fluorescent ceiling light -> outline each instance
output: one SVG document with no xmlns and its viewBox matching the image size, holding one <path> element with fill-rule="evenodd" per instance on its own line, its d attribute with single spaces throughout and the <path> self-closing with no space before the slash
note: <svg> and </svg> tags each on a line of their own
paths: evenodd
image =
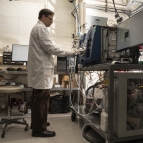
<svg viewBox="0 0 143 143">
<path fill-rule="evenodd" d="M 126 9 L 129 10 L 135 9 L 139 6 L 143 4 L 142 0 L 138 1 L 139 0 L 129 0 L 131 1 L 127 4 Z"/>
<path fill-rule="evenodd" d="M 98 4 L 105 5 L 105 3 L 103 2 L 92 0 L 86 0 L 82 1 L 85 2 L 87 4 Z"/>
</svg>

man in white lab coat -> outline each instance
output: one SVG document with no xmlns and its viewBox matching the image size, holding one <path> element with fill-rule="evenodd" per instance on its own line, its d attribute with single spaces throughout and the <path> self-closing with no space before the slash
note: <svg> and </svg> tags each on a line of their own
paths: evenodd
<svg viewBox="0 0 143 143">
<path fill-rule="evenodd" d="M 32 105 L 32 114 L 31 118 L 32 126 L 32 136 L 37 137 L 51 137 L 55 136 L 55 132 L 47 130 L 47 119 L 48 107 L 50 96 L 50 89 L 51 89 L 53 85 L 54 69 L 54 64 L 53 55 L 64 57 L 67 56 L 74 56 L 77 54 L 73 51 L 66 51 L 62 50 L 56 46 L 55 46 L 50 37 L 49 33 L 47 29 L 53 22 L 54 12 L 48 9 L 42 9 L 39 13 L 39 18 L 38 16 L 39 21 L 37 23 L 33 28 L 30 35 L 29 47 L 28 62 L 28 86 L 33 88 Z"/>
</svg>

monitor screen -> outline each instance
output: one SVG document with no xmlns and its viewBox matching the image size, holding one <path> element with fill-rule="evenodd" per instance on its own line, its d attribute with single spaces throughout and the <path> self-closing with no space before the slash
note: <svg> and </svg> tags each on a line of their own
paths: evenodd
<svg viewBox="0 0 143 143">
<path fill-rule="evenodd" d="M 28 60 L 28 55 L 29 45 L 23 45 L 13 44 L 12 47 L 12 61 L 27 62 Z"/>
<path fill-rule="evenodd" d="M 143 20 L 142 15 L 143 17 L 143 11 L 140 11 L 140 12 L 134 15 L 121 23 L 117 26 L 117 41 L 116 46 L 117 44 L 116 51 L 122 51 L 129 48 L 133 48 L 139 46 L 143 44 Z"/>
</svg>

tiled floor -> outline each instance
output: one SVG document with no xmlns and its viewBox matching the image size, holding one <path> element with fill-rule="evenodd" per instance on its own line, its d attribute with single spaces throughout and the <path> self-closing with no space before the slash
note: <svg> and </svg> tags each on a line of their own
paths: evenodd
<svg viewBox="0 0 143 143">
<path fill-rule="evenodd" d="M 31 134 L 31 129 L 27 130 L 29 131 L 24 131 L 24 128 L 25 126 L 13 124 L 8 126 L 8 129 L 7 127 L 5 138 L 1 138 L 0 136 L 0 143 L 87 143 L 82 136 L 81 131 L 82 133 L 82 128 L 83 122 L 79 119 L 74 122 L 71 121 L 71 113 L 66 113 L 68 114 L 49 114 L 49 121 L 51 125 L 47 128 L 50 130 L 52 130 L 56 132 L 56 136 L 55 137 L 47 138 L 40 138 L 32 137 Z M 30 114 L 26 114 L 24 117 L 29 124 L 30 124 Z M 0 135 L 1 137 L 2 129 L 3 125 L 0 125 Z"/>
<path fill-rule="evenodd" d="M 74 122 L 71 121 L 71 113 L 68 113 L 64 114 L 49 114 L 48 117 L 49 121 L 51 125 L 48 128 L 48 130 L 55 131 L 57 136 L 49 138 L 33 137 L 31 136 L 32 130 L 30 129 L 27 131 L 24 130 L 25 126 L 14 124 L 9 125 L 6 131 L 5 138 L 1 138 L 2 128 L 3 130 L 3 125 L 0 124 L 0 143 L 88 143 L 82 136 L 82 128 L 84 124 L 84 122 L 79 118 Z M 30 124 L 31 119 L 30 114 L 28 114 L 19 117 L 24 117 L 26 121 Z M 137 142 L 132 141 L 134 142 L 127 141 L 129 142 L 121 142 L 124 143 L 142 143 L 141 141 Z M 3 114 L 0 110 L 0 120 L 2 116 L 1 115 L 5 116 L 5 114 Z M 13 118 L 17 117 L 18 116 L 13 116 Z"/>
</svg>

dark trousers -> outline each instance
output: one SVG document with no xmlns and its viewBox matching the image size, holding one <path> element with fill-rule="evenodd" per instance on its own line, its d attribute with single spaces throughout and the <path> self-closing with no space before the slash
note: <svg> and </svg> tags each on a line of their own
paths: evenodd
<svg viewBox="0 0 143 143">
<path fill-rule="evenodd" d="M 49 105 L 50 95 L 50 89 L 33 89 L 32 101 L 31 108 L 31 118 L 32 130 L 35 131 L 43 131 L 47 130 L 47 117 Z"/>
</svg>

